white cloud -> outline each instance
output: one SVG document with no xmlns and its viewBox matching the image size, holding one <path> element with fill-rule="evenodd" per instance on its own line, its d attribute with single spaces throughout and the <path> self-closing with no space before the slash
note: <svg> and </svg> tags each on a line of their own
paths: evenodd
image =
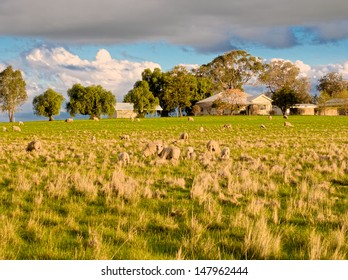
<svg viewBox="0 0 348 280">
<path fill-rule="evenodd" d="M 104 49 L 99 50 L 94 61 L 84 60 L 78 56 L 61 47 L 55 48 L 41 47 L 33 50 L 24 57 L 25 64 L 23 69 L 26 73 L 29 94 L 32 96 L 40 94 L 49 87 L 52 87 L 66 95 L 67 89 L 72 87 L 73 84 L 78 83 L 87 86 L 93 84 L 101 84 L 105 89 L 110 90 L 114 93 L 118 101 L 122 101 L 124 96 L 132 87 L 136 80 L 141 79 L 141 74 L 144 69 L 149 68 L 153 70 L 155 67 L 161 68 L 159 64 L 147 61 L 141 62 L 133 62 L 126 60 L 119 60 L 112 58 L 109 52 Z"/>
</svg>

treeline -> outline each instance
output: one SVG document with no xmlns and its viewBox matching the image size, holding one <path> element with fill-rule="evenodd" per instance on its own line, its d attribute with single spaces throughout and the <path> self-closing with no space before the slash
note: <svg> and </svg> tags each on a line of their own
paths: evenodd
<svg viewBox="0 0 348 280">
<path fill-rule="evenodd" d="M 243 50 L 233 50 L 217 57 L 210 62 L 190 71 L 184 66 L 175 66 L 171 71 L 163 72 L 157 68 L 153 70 L 145 69 L 142 73 L 141 80 L 136 81 L 133 87 L 124 97 L 124 102 L 132 102 L 139 117 L 143 117 L 146 113 L 154 111 L 159 104 L 162 108 L 162 116 L 168 116 L 169 112 L 177 109 L 181 117 L 184 111 L 189 114 L 200 112 L 195 103 L 212 95 L 221 92 L 228 94 L 241 94 L 246 84 L 257 85 L 263 85 L 266 89 L 266 94 L 273 99 L 273 104 L 278 106 L 284 113 L 291 106 L 298 103 L 307 103 L 312 102 L 324 103 L 331 98 L 348 98 L 348 83 L 339 73 L 331 72 L 320 78 L 316 87 L 320 95 L 310 96 L 310 90 L 311 84 L 309 78 L 300 75 L 300 69 L 291 62 L 282 60 L 273 60 L 266 64 L 261 58 L 255 57 Z M 76 83 L 68 92 L 69 101 L 66 105 L 66 110 L 73 116 L 77 114 L 88 115 L 92 118 L 96 116 L 113 114 L 116 99 L 112 93 L 98 85 L 94 85 L 85 87 Z M 8 113 L 9 121 L 13 121 L 15 112 L 28 98 L 25 87 L 25 82 L 19 70 L 14 71 L 10 65 L 0 73 L 0 110 Z M 52 120 L 54 115 L 59 114 L 64 99 L 62 94 L 49 89 L 43 93 L 35 97 L 33 101 L 33 110 L 36 115 L 44 116 Z M 222 101 L 216 106 L 224 106 Z"/>
</svg>

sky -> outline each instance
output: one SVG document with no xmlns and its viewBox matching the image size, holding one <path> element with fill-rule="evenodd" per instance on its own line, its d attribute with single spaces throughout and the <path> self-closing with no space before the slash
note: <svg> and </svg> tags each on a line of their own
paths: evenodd
<svg viewBox="0 0 348 280">
<path fill-rule="evenodd" d="M 318 79 L 331 71 L 339 72 L 348 80 L 348 0 L 217 0 L 213 1 L 197 0 L 99 0 L 95 1 L 75 0 L 0 0 L 0 72 L 9 65 L 22 71 L 26 82 L 29 99 L 21 108 L 22 112 L 32 111 L 32 98 L 50 88 L 60 91 L 66 98 L 66 91 L 76 82 L 84 85 L 99 84 L 113 92 L 119 102 L 123 101 L 123 97 L 141 77 L 141 72 L 147 68 L 153 69 L 157 67 L 167 71 L 179 64 L 193 66 L 207 63 L 219 55 L 234 49 L 242 49 L 267 61 L 274 59 L 290 60 L 300 68 L 301 75 L 308 76 L 312 82 L 312 94 L 316 94 L 315 85 Z M 258 89 L 247 88 L 256 95 Z"/>
</svg>

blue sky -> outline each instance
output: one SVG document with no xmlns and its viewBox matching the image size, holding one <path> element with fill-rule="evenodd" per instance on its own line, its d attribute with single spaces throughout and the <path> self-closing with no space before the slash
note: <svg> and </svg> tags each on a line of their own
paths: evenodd
<svg viewBox="0 0 348 280">
<path fill-rule="evenodd" d="M 318 78 L 330 71 L 337 71 L 348 79 L 348 4 L 345 0 L 262 0 L 219 0 L 213 1 L 191 0 L 149 0 L 145 1 L 133 0 L 101 0 L 95 1 L 73 0 L 31 0 L 1 0 L 0 5 L 0 71 L 10 64 L 23 71 L 27 84 L 29 99 L 22 107 L 22 111 L 30 111 L 32 98 L 51 87 L 66 95 L 66 90 L 75 83 L 90 84 L 100 84 L 113 91 L 119 102 L 140 76 L 143 69 L 159 67 L 165 71 L 179 64 L 190 65 L 199 65 L 207 63 L 217 56 L 233 49 L 243 49 L 266 60 L 277 58 L 293 61 L 301 70 L 302 75 L 309 76 L 314 86 Z"/>
</svg>

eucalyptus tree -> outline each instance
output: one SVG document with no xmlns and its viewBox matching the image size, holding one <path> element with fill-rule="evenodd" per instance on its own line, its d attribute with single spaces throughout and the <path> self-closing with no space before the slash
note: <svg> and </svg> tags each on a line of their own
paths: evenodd
<svg viewBox="0 0 348 280">
<path fill-rule="evenodd" d="M 0 108 L 2 112 L 7 112 L 9 118 L 9 122 L 14 122 L 14 114 L 17 110 L 28 98 L 26 90 L 26 84 L 23 78 L 20 70 L 13 70 L 12 66 L 8 66 L 7 68 L 0 73 Z"/>
<path fill-rule="evenodd" d="M 64 99 L 63 95 L 53 90 L 53 89 L 49 88 L 42 94 L 34 97 L 33 102 L 33 106 L 34 114 L 41 116 L 49 117 L 49 121 L 53 121 L 53 116 L 59 114 L 61 109 L 62 103 Z"/>
</svg>

